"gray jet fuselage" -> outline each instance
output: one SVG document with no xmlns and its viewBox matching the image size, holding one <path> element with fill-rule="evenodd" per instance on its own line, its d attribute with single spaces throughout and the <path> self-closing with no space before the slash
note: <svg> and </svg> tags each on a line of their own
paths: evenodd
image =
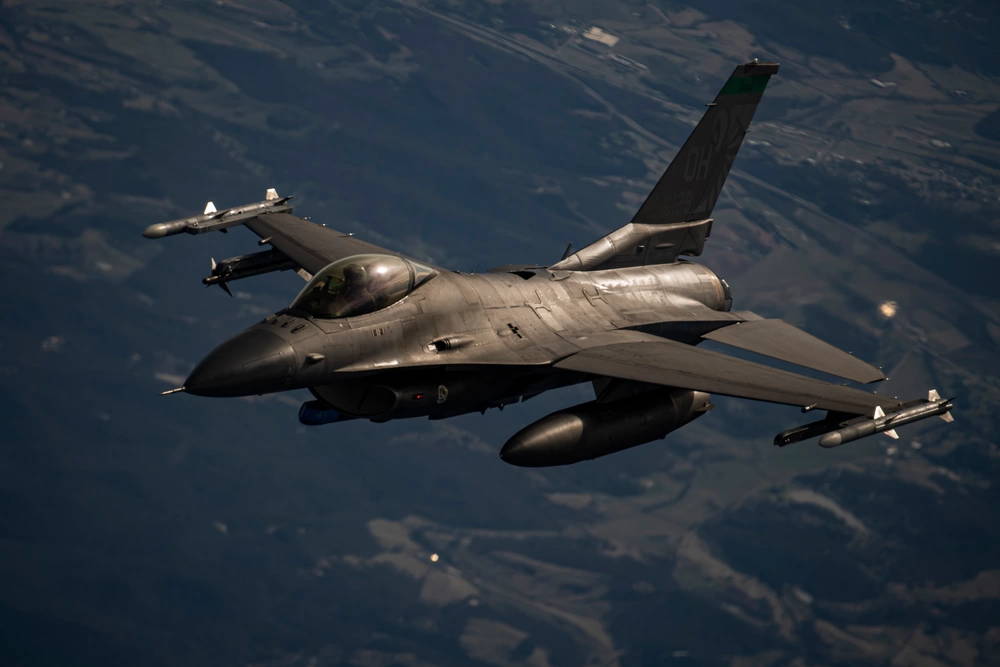
<svg viewBox="0 0 1000 667">
<path fill-rule="evenodd" d="M 554 271 L 536 267 L 477 274 L 442 271 L 394 304 L 366 315 L 338 318 L 311 317 L 292 308 L 279 311 L 217 348 L 194 371 L 186 383 L 187 393 L 209 396 L 242 396 L 306 387 L 345 417 L 359 416 L 375 420 L 424 416 L 439 418 L 506 405 L 555 387 L 586 381 L 586 376 L 549 367 L 550 360 L 578 352 L 581 342 L 625 327 L 684 341 L 695 341 L 699 335 L 737 319 L 723 315 L 730 305 L 728 287 L 713 271 L 699 264 L 681 260 L 670 264 L 592 271 Z M 719 319 L 705 319 L 705 307 L 719 313 Z"/>
<path fill-rule="evenodd" d="M 209 201 L 202 214 L 148 226 L 143 235 L 153 238 L 247 227 L 268 250 L 216 261 L 202 283 L 228 289 L 232 281 L 293 268 L 309 282 L 292 304 L 219 346 L 196 367 L 183 386 L 164 392 L 214 396 L 242 396 L 306 388 L 316 397 L 301 406 L 298 420 L 310 426 L 363 417 L 373 421 L 424 416 L 437 419 L 522 401 L 551 388 L 592 381 L 595 400 L 562 409 L 528 425 L 509 438 L 499 454 L 508 463 L 525 466 L 566 465 L 656 440 L 709 412 L 711 393 L 826 411 L 824 418 L 777 433 L 773 442 L 780 447 L 820 435 L 823 446 L 834 446 L 876 433 L 897 437 L 894 427 L 935 416 L 950 422 L 952 402 L 931 389 L 926 398 L 907 401 L 736 357 L 699 346 L 703 339 L 862 385 L 885 380 L 882 370 L 784 321 L 731 310 L 730 286 L 709 269 L 681 258 L 701 255 L 713 224 L 712 211 L 769 80 L 780 66 L 755 60 L 736 67 L 631 221 L 549 266 L 510 266 L 475 275 L 422 265 L 414 259 L 293 215 L 290 199 L 269 188 L 263 201 L 220 210 Z"/>
</svg>

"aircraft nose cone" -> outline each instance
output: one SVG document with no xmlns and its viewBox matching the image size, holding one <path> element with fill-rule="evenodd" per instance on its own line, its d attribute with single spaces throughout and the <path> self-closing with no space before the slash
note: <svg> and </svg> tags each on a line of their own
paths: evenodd
<svg viewBox="0 0 1000 667">
<path fill-rule="evenodd" d="M 279 391 L 286 387 L 294 369 L 295 353 L 291 345 L 277 335 L 260 329 L 252 329 L 238 335 L 219 346 L 200 362 L 183 385 L 187 393 L 203 396 L 244 396 Z"/>
</svg>

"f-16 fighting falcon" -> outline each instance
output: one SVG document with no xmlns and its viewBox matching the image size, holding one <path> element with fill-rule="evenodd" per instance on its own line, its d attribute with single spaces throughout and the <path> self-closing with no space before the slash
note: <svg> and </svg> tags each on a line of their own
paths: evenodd
<svg viewBox="0 0 1000 667">
<path fill-rule="evenodd" d="M 554 388 L 591 381 L 595 399 L 545 416 L 511 436 L 499 453 L 504 462 L 522 466 L 563 465 L 597 457 L 658 439 L 711 410 L 710 393 L 792 405 L 826 412 L 822 419 L 778 433 L 774 444 L 781 446 L 819 436 L 819 444 L 829 448 L 880 432 L 896 437 L 894 428 L 935 415 L 950 422 L 952 402 L 931 389 L 926 399 L 904 401 L 697 347 L 706 339 L 864 385 L 886 379 L 877 368 L 781 320 L 733 310 L 729 285 L 709 268 L 682 258 L 700 255 L 713 224 L 712 211 L 768 81 L 780 66 L 756 61 L 737 66 L 630 223 L 548 266 L 512 265 L 477 274 L 446 270 L 292 215 L 290 199 L 269 188 L 264 201 L 219 211 L 210 201 L 202 215 L 149 226 L 143 234 L 152 239 L 180 233 L 198 234 L 243 224 L 270 249 L 215 262 L 203 283 L 226 289 L 232 281 L 273 271 L 295 270 L 308 282 L 291 304 L 220 345 L 198 364 L 182 386 L 167 392 L 216 397 L 236 397 L 305 388 L 315 397 L 300 407 L 299 420 L 312 426 L 364 417 L 374 422 L 422 416 L 439 419 L 519 402 Z"/>
</svg>

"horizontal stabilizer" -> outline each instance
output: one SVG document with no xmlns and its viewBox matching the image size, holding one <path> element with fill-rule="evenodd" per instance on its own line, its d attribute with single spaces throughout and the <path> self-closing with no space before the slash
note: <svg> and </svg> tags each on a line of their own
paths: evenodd
<svg viewBox="0 0 1000 667">
<path fill-rule="evenodd" d="M 883 371 L 818 338 L 779 319 L 761 319 L 727 326 L 704 334 L 702 338 L 714 341 L 759 354 L 861 383 L 868 383 L 885 380 Z"/>
<path fill-rule="evenodd" d="M 898 400 L 804 376 L 651 335 L 643 335 L 640 339 L 635 332 L 629 332 L 625 342 L 605 344 L 585 349 L 555 363 L 556 367 L 568 370 L 740 397 L 858 415 L 871 415 L 876 406 L 894 409 L 901 405 Z"/>
</svg>

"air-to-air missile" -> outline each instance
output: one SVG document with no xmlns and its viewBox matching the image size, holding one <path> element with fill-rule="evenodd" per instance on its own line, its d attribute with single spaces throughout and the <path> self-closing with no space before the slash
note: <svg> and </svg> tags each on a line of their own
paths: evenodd
<svg viewBox="0 0 1000 667">
<path fill-rule="evenodd" d="M 873 418 L 865 418 L 854 420 L 846 426 L 826 434 L 819 441 L 820 446 L 828 448 L 836 447 L 877 433 L 884 433 L 893 438 L 898 438 L 894 428 L 932 417 L 937 416 L 949 423 L 954 419 L 950 413 L 953 406 L 951 399 L 942 399 L 936 390 L 928 391 L 928 401 L 921 401 L 914 405 L 886 414 L 880 406 L 875 408 Z"/>
<path fill-rule="evenodd" d="M 953 406 L 952 399 L 942 399 L 936 389 L 930 389 L 926 400 L 916 400 L 902 404 L 899 409 L 886 413 L 881 406 L 875 406 L 872 417 L 865 417 L 836 413 L 832 413 L 825 419 L 784 431 L 775 436 L 774 445 L 783 446 L 818 436 L 822 436 L 819 441 L 820 446 L 832 448 L 878 433 L 883 433 L 894 439 L 899 437 L 894 428 L 935 416 L 939 417 L 946 422 L 953 422 L 954 418 L 950 412 Z"/>
<path fill-rule="evenodd" d="M 291 197 L 280 197 L 274 188 L 269 188 L 266 193 L 266 200 L 218 211 L 211 201 L 206 204 L 203 214 L 151 225 L 144 230 L 143 235 L 147 238 L 155 239 L 182 233 L 199 234 L 211 231 L 220 231 L 264 214 L 292 212 L 292 206 L 288 204 Z"/>
</svg>

